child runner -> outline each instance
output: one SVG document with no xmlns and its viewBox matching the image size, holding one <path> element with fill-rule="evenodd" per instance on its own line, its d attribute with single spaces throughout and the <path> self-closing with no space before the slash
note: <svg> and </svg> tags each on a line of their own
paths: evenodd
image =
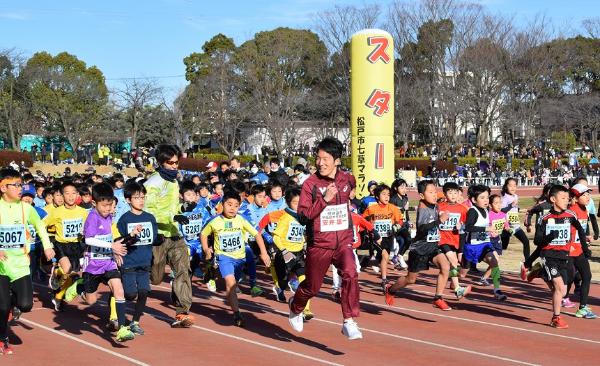
<svg viewBox="0 0 600 366">
<path fill-rule="evenodd" d="M 581 277 L 581 287 L 579 293 L 580 303 L 579 308 L 575 315 L 580 318 L 591 319 L 595 319 L 598 317 L 592 311 L 587 302 L 592 276 L 588 259 L 591 257 L 591 252 L 586 244 L 592 240 L 589 234 L 589 215 L 586 207 L 589 205 L 590 197 L 590 189 L 586 186 L 580 183 L 573 186 L 571 191 L 574 201 L 569 210 L 574 212 L 583 229 L 586 233 L 586 240 L 583 240 L 577 235 L 571 246 L 569 253 L 568 278 L 566 294 L 563 298 L 562 302 L 562 306 L 567 307 L 575 307 L 568 298 L 570 289 L 575 279 L 575 269 Z"/>
<path fill-rule="evenodd" d="M 284 188 L 282 184 L 277 181 L 274 181 L 269 189 L 269 193 L 270 201 L 267 207 L 267 211 L 270 212 L 282 210 L 286 207 L 286 203 L 283 197 L 284 192 Z"/>
<path fill-rule="evenodd" d="M 305 264 L 304 259 L 305 253 L 304 249 L 306 242 L 304 234 L 306 227 L 298 222 L 297 210 L 300 193 L 300 189 L 296 187 L 292 187 L 286 190 L 285 197 L 287 208 L 284 209 L 284 213 L 279 219 L 277 227 L 273 235 L 273 239 L 277 250 L 274 259 L 273 266 L 275 270 L 275 284 L 273 290 L 277 297 L 278 301 L 285 302 L 285 290 L 289 285 L 292 292 L 295 292 L 298 286 L 305 278 Z M 310 308 L 310 300 L 303 311 L 304 319 L 309 321 L 314 316 Z M 296 279 L 290 279 L 290 274 L 295 274 Z"/>
<path fill-rule="evenodd" d="M 8 335 L 10 310 L 14 307 L 20 312 L 29 312 L 33 305 L 33 290 L 29 264 L 28 247 L 30 236 L 27 229 L 28 225 L 33 225 L 42 243 L 45 255 L 48 260 L 52 259 L 55 254 L 47 234 L 45 226 L 34 208 L 30 205 L 20 201 L 22 182 L 18 172 L 10 168 L 0 169 L 0 191 L 2 195 L 0 202 L 0 355 L 8 355 L 13 354 L 13 350 L 9 343 Z"/>
<path fill-rule="evenodd" d="M 43 249 L 43 247 L 40 236 L 38 235 L 34 225 L 29 223 L 28 228 L 31 238 L 29 251 L 30 265 L 30 272 L 32 280 L 47 280 L 45 273 L 40 267 Z M 27 204 L 33 205 L 34 201 L 35 191 L 31 185 L 24 185 L 21 198 L 21 201 Z M 47 216 L 47 212 L 41 208 L 36 206 L 33 206 L 41 219 Z"/>
<path fill-rule="evenodd" d="M 193 276 L 195 276 L 202 279 L 203 275 L 200 264 L 202 258 L 202 247 L 200 241 L 200 233 L 204 225 L 209 219 L 211 215 L 207 210 L 205 206 L 198 204 L 200 196 L 195 190 L 196 186 L 192 181 L 183 181 L 180 186 L 180 197 L 183 202 L 181 209 L 181 214 L 187 217 L 188 223 L 179 225 L 180 231 L 188 247 L 190 259 L 190 267 Z"/>
<path fill-rule="evenodd" d="M 447 213 L 439 211 L 437 205 L 437 191 L 435 183 L 431 180 L 423 180 L 418 183 L 417 189 L 421 199 L 417 211 L 416 228 L 417 232 L 415 237 L 411 244 L 408 260 L 408 275 L 398 279 L 395 284 L 389 284 L 386 286 L 385 299 L 386 303 L 391 306 L 394 304 L 394 296 L 398 290 L 414 283 L 420 272 L 428 269 L 430 260 L 439 268 L 439 272 L 437 280 L 436 291 L 433 301 L 433 306 L 447 312 L 452 309 L 443 298 L 443 292 L 448 279 L 450 265 L 446 257 L 440 249 L 438 244 L 440 238 L 438 229 L 439 225 L 447 221 L 449 217 Z"/>
<path fill-rule="evenodd" d="M 501 255 L 503 250 L 501 240 L 500 238 L 504 230 L 512 230 L 509 225 L 508 221 L 507 214 L 501 210 L 502 204 L 502 197 L 496 194 L 492 194 L 489 199 L 490 204 L 489 217 L 490 226 L 494 229 L 496 235 L 490 237 L 491 242 L 495 250 L 494 255 L 497 261 L 499 262 L 499 255 Z M 484 286 L 489 286 L 488 278 L 490 278 L 492 271 L 492 267 L 488 265 L 488 268 L 484 274 L 480 282 Z"/>
<path fill-rule="evenodd" d="M 503 250 L 507 248 L 510 240 L 510 236 L 513 235 L 522 242 L 524 259 L 527 260 L 530 254 L 529 240 L 520 225 L 518 201 L 518 195 L 516 194 L 517 188 L 517 180 L 514 178 L 507 178 L 501 190 L 502 196 L 502 211 L 507 213 L 509 224 L 512 230 L 511 232 L 507 231 L 504 231 L 501 237 Z"/>
<path fill-rule="evenodd" d="M 439 228 L 440 234 L 439 246 L 441 250 L 447 258 L 450 264 L 449 276 L 450 276 L 456 297 L 460 299 L 467 295 L 471 290 L 471 286 L 460 287 L 459 278 L 460 268 L 457 254 L 460 246 L 460 231 L 465 222 L 466 218 L 467 209 L 457 201 L 461 188 L 455 182 L 446 182 L 442 189 L 445 196 L 445 201 L 438 204 L 439 213 L 446 213 L 448 216 L 448 220 L 440 224 Z"/>
<path fill-rule="evenodd" d="M 384 294 L 387 282 L 387 268 L 390 256 L 394 246 L 394 233 L 399 231 L 399 229 L 403 224 L 403 219 L 398 207 L 389 203 L 391 190 L 387 185 L 381 184 L 376 187 L 373 192 L 378 204 L 370 205 L 363 213 L 363 217 L 374 225 L 374 228 L 382 239 L 381 246 L 381 260 L 380 264 L 381 276 L 381 287 Z"/>
<path fill-rule="evenodd" d="M 494 295 L 497 300 L 504 301 L 508 298 L 500 289 L 500 270 L 496 257 L 494 248 L 491 242 L 491 237 L 497 236 L 495 230 L 490 224 L 488 208 L 489 204 L 489 200 L 490 188 L 483 185 L 474 185 L 469 187 L 468 193 L 473 205 L 467 212 L 467 216 L 464 229 L 467 234 L 463 255 L 464 266 L 461 275 L 465 277 L 467 268 L 472 264 L 476 264 L 482 261 L 486 262 L 491 268 L 491 276 L 494 288 Z M 481 280 L 479 284 L 484 284 Z"/>
<path fill-rule="evenodd" d="M 525 220 L 526 231 L 531 234 L 531 227 L 533 226 L 531 222 L 532 217 L 535 215 L 535 220 L 534 225 L 536 225 L 540 218 L 548 213 L 552 207 L 552 203 L 549 201 L 548 196 L 549 191 L 554 184 L 552 183 L 548 183 L 543 187 L 542 194 L 536 199 L 536 203 L 532 208 L 528 210 Z M 538 257 L 539 259 L 540 247 L 536 247 L 534 251 L 522 264 L 520 270 L 520 276 L 523 281 L 527 279 L 530 282 L 537 274 L 541 266 L 537 267 L 535 271 L 528 275 L 528 270 L 532 268 L 534 262 Z"/>
<path fill-rule="evenodd" d="M 113 242 L 113 229 L 111 212 L 114 200 L 112 187 L 107 183 L 98 183 L 92 187 L 92 196 L 95 209 L 91 211 L 85 222 L 83 231 L 87 248 L 84 258 L 83 271 L 83 277 L 75 281 L 68 291 L 68 295 L 64 300 L 71 301 L 79 295 L 87 304 L 92 305 L 97 301 L 98 296 L 97 291 L 101 283 L 108 285 L 115 300 L 119 327 L 116 337 L 117 342 L 122 342 L 134 339 L 135 335 L 126 324 L 126 304 L 123 287 L 121 280 L 121 274 L 118 270 L 113 254 L 123 256 L 128 252 L 121 241 Z"/>
<path fill-rule="evenodd" d="M 49 285 L 55 292 L 52 302 L 56 311 L 62 310 L 62 303 L 66 289 L 72 285 L 75 277 L 80 269 L 80 260 L 83 254 L 85 244 L 81 241 L 81 236 L 84 224 L 88 214 L 87 210 L 77 205 L 78 191 L 75 185 L 71 182 L 67 181 L 60 188 L 60 197 L 64 198 L 64 205 L 56 207 L 48 211 L 48 215 L 44 219 L 46 226 L 55 228 L 55 243 L 56 257 L 58 261 L 58 266 L 53 267 L 49 281 Z M 54 199 L 56 204 L 58 196 L 54 195 Z"/>
<path fill-rule="evenodd" d="M 227 298 L 234 313 L 234 325 L 244 327 L 244 321 L 239 310 L 236 287 L 246 260 L 245 242 L 248 235 L 255 237 L 258 246 L 260 250 L 260 256 L 266 267 L 270 266 L 270 258 L 267 253 L 261 236 L 247 220 L 237 214 L 241 201 L 239 194 L 228 190 L 223 197 L 223 213 L 215 217 L 208 222 L 201 233 L 202 248 L 207 261 L 212 260 L 213 250 L 208 247 L 208 236 L 214 235 L 214 252 L 221 275 L 225 281 Z"/>
<path fill-rule="evenodd" d="M 136 182 L 132 182 L 125 185 L 123 193 L 126 201 L 131 207 L 130 211 L 123 214 L 119 220 L 117 225 L 120 237 L 135 237 L 135 240 L 128 239 L 134 244 L 127 247 L 127 253 L 122 259 L 122 263 L 120 267 L 125 298 L 129 301 L 136 300 L 133 317 L 129 326 L 131 331 L 137 335 L 143 335 L 144 331 L 139 324 L 145 308 L 148 295 L 151 289 L 150 284 L 150 271 L 152 260 L 152 246 L 161 244 L 161 237 L 157 235 L 158 231 L 156 221 L 153 215 L 143 210 L 146 191 L 144 186 Z"/>
<path fill-rule="evenodd" d="M 549 213 L 542 217 L 536 229 L 534 243 L 541 248 L 540 257 L 543 264 L 542 276 L 549 286 L 552 292 L 553 317 L 550 326 L 560 329 L 568 328 L 568 324 L 561 318 L 561 303 L 566 291 L 565 282 L 568 277 L 569 253 L 577 234 L 579 235 L 582 247 L 587 249 L 586 234 L 578 220 L 576 214 L 568 210 L 570 198 L 568 189 L 560 185 L 554 185 L 549 192 L 549 198 L 553 206 Z"/>
</svg>

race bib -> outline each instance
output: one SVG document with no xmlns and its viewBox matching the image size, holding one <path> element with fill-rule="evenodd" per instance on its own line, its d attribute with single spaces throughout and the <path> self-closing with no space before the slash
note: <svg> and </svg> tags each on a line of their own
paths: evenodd
<svg viewBox="0 0 600 366">
<path fill-rule="evenodd" d="M 35 228 L 33 225 L 29 224 L 28 226 L 28 230 L 30 234 L 30 243 L 34 244 L 35 243 L 37 238 L 36 239 L 37 233 Z"/>
<path fill-rule="evenodd" d="M 230 253 L 242 250 L 243 243 L 242 236 L 242 231 L 237 231 L 235 232 L 225 232 L 219 234 L 219 242 L 221 250 L 226 253 Z"/>
<path fill-rule="evenodd" d="M 295 222 L 291 222 L 288 229 L 287 236 L 287 241 L 294 243 L 300 243 L 304 241 L 304 236 L 305 228 L 304 226 L 300 224 Z"/>
<path fill-rule="evenodd" d="M 22 248 L 26 243 L 26 230 L 25 225 L 21 224 L 16 224 L 14 225 L 0 225 L 0 249 L 4 250 L 7 249 L 15 249 Z"/>
<path fill-rule="evenodd" d="M 374 223 L 374 227 L 378 234 L 383 238 L 390 236 L 390 232 L 392 231 L 392 223 L 391 219 L 386 219 L 388 220 L 376 220 Z"/>
<path fill-rule="evenodd" d="M 141 245 L 148 245 L 152 244 L 153 240 L 153 228 L 151 222 L 144 222 L 140 223 L 129 223 L 127 227 L 127 232 L 130 233 L 137 227 L 135 226 L 142 225 L 142 231 L 137 235 L 139 239 L 134 245 L 136 246 Z"/>
<path fill-rule="evenodd" d="M 62 220 L 63 234 L 65 239 L 73 239 L 78 237 L 82 233 L 83 223 L 83 219 L 79 218 L 75 219 L 70 219 Z"/>
<path fill-rule="evenodd" d="M 182 233 L 186 238 L 187 240 L 191 240 L 198 239 L 199 236 L 202 228 L 202 221 L 200 220 L 190 220 L 189 223 L 190 224 L 182 225 Z"/>
<path fill-rule="evenodd" d="M 427 235 L 426 240 L 428 242 L 437 242 L 440 240 L 440 236 L 439 231 L 437 227 L 434 228 L 429 230 Z"/>
<path fill-rule="evenodd" d="M 456 213 L 448 213 L 449 217 L 447 221 L 440 224 L 439 228 L 443 231 L 453 231 L 457 226 L 459 222 L 461 215 L 462 214 Z"/>
<path fill-rule="evenodd" d="M 100 247 L 90 246 L 90 258 L 96 260 L 108 260 L 112 259 L 112 248 L 104 248 Z M 95 238 L 102 241 L 112 244 L 113 241 L 112 234 L 107 234 L 105 235 L 96 235 Z"/>
<path fill-rule="evenodd" d="M 501 234 L 504 229 L 505 224 L 505 220 L 503 219 L 492 220 L 492 226 L 495 232 L 499 235 Z"/>
<path fill-rule="evenodd" d="M 349 228 L 349 221 L 348 204 L 339 204 L 341 205 L 326 206 L 324 210 L 320 213 L 320 228 L 322 232 L 327 232 L 340 231 L 345 230 Z"/>
<path fill-rule="evenodd" d="M 519 213 L 515 211 L 511 211 L 507 213 L 509 224 L 511 227 L 516 228 L 520 226 L 520 222 Z"/>
<path fill-rule="evenodd" d="M 557 246 L 561 246 L 567 244 L 570 240 L 570 223 L 566 223 L 562 224 L 546 224 L 546 235 L 548 235 L 554 230 L 558 231 L 558 237 L 552 240 L 552 241 L 549 245 Z"/>
</svg>

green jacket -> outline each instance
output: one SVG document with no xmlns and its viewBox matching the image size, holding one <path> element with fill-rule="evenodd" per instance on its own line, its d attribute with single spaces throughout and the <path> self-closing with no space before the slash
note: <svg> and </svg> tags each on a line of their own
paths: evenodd
<svg viewBox="0 0 600 366">
<path fill-rule="evenodd" d="M 156 171 L 144 184 L 147 192 L 144 209 L 156 217 L 158 228 L 158 233 L 163 235 L 167 238 L 180 235 L 177 224 L 172 218 L 181 212 L 180 211 L 179 186 L 177 182 L 170 182 L 164 179 Z"/>
</svg>

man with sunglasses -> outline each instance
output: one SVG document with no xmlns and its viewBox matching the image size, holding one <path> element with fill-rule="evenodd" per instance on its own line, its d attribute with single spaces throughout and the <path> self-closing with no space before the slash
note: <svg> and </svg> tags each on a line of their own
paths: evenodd
<svg viewBox="0 0 600 366">
<path fill-rule="evenodd" d="M 190 265 L 187 245 L 182 238 L 178 228 L 180 224 L 188 224 L 189 220 L 180 212 L 179 187 L 177 179 L 179 160 L 183 154 L 177 145 L 161 144 L 156 147 L 155 156 L 158 166 L 157 170 L 145 183 L 146 192 L 145 210 L 155 216 L 159 234 L 163 235 L 165 239 L 162 245 L 153 247 L 153 260 L 151 274 L 151 281 L 153 285 L 158 285 L 163 281 L 165 265 L 168 264 L 174 274 L 172 285 L 172 297 L 175 301 L 176 313 L 175 321 L 170 325 L 174 327 L 189 327 L 193 325 L 194 319 L 189 312 L 192 302 L 192 292 L 190 274 Z"/>
</svg>

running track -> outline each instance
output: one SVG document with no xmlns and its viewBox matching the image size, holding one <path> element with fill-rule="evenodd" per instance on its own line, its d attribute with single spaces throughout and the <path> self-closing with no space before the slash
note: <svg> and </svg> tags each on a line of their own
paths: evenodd
<svg viewBox="0 0 600 366">
<path fill-rule="evenodd" d="M 196 325 L 190 329 L 171 329 L 167 323 L 175 313 L 169 304 L 169 288 L 167 282 L 153 288 L 146 313 L 141 323 L 147 334 L 124 344 L 116 344 L 104 327 L 108 311 L 106 304 L 108 294 L 105 287 L 103 300 L 91 307 L 74 303 L 65 307 L 65 312 L 56 313 L 51 308 L 47 286 L 35 284 L 36 298 L 33 311 L 26 314 L 12 328 L 11 340 L 16 354 L 0 358 L 3 365 L 74 365 L 78 364 L 97 365 L 316 365 L 466 365 L 597 365 L 600 346 L 600 320 L 576 319 L 572 308 L 565 313 L 570 329 L 557 330 L 548 326 L 551 317 L 549 292 L 539 278 L 532 284 L 523 283 L 513 275 L 507 273 L 502 279 L 509 299 L 505 304 L 493 300 L 492 289 L 476 286 L 467 300 L 454 301 L 451 291 L 446 289 L 446 296 L 454 310 L 445 313 L 432 307 L 434 271 L 423 273 L 415 286 L 401 291 L 393 308 L 384 305 L 377 277 L 370 272 L 362 272 L 359 277 L 361 285 L 361 316 L 358 320 L 364 336 L 364 340 L 348 341 L 340 333 L 340 305 L 329 298 L 331 282 L 327 277 L 320 296 L 312 301 L 316 317 L 305 325 L 305 330 L 300 335 L 293 333 L 287 322 L 287 304 L 275 302 L 272 293 L 255 299 L 245 294 L 238 296 L 246 322 L 246 329 L 233 327 L 230 308 L 223 301 L 224 292 L 209 293 L 204 285 L 194 280 L 194 302 L 191 310 L 196 316 Z M 600 285 L 592 285 L 590 304 L 600 310 Z M 259 275 L 259 282 L 265 289 L 270 288 L 270 279 L 262 271 Z M 394 278 L 401 273 L 392 269 L 390 277 Z M 242 290 L 247 293 L 248 288 L 242 285 Z"/>
</svg>

